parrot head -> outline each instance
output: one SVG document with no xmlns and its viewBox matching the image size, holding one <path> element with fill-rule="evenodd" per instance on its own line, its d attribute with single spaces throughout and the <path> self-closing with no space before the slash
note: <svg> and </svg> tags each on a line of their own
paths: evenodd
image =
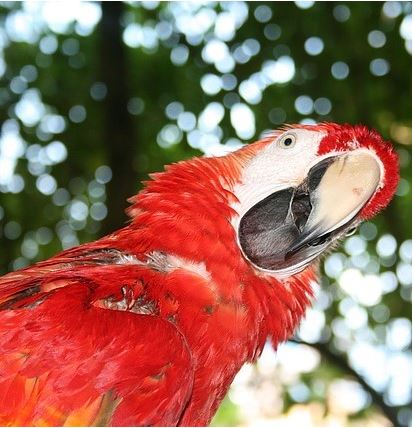
<svg viewBox="0 0 414 428">
<path fill-rule="evenodd" d="M 240 249 L 245 258 L 257 270 L 274 274 L 281 278 L 291 276 L 303 270 L 342 237 L 352 232 L 362 221 L 370 218 L 387 205 L 395 192 L 399 178 L 397 157 L 390 144 L 384 141 L 378 133 L 365 127 L 326 123 L 317 125 L 292 125 L 271 134 L 262 141 L 242 149 L 230 155 L 242 165 L 238 179 L 232 190 L 237 199 L 232 205 L 237 214 L 231 219 Z"/>
<path fill-rule="evenodd" d="M 227 264 L 227 271 L 238 270 L 241 262 L 259 275 L 263 273 L 283 279 L 303 271 L 342 237 L 352 231 L 364 220 L 371 218 L 389 203 L 396 189 L 399 178 L 398 158 L 391 145 L 383 140 L 377 132 L 361 125 L 353 126 L 345 124 L 324 123 L 316 125 L 290 125 L 271 133 L 262 140 L 245 146 L 225 156 L 196 158 L 167 166 L 164 172 L 152 174 L 144 190 L 131 199 L 132 205 L 128 212 L 141 231 L 146 227 L 145 242 L 151 242 L 140 251 L 147 252 L 153 249 L 164 253 L 177 255 L 184 259 L 206 264 L 211 271 L 216 270 L 222 276 Z"/>
</svg>

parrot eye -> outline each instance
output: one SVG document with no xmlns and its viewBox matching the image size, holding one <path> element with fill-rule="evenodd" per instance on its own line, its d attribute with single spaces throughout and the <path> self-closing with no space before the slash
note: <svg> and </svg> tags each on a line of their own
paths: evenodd
<svg viewBox="0 0 414 428">
<path fill-rule="evenodd" d="M 279 145 L 283 148 L 285 148 L 285 149 L 294 147 L 296 140 L 295 136 L 291 134 L 285 136 L 279 141 Z"/>
</svg>

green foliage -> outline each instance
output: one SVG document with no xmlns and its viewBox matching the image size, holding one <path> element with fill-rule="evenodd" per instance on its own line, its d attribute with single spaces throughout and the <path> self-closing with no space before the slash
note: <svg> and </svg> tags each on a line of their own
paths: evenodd
<svg viewBox="0 0 414 428">
<path fill-rule="evenodd" d="M 227 396 L 222 403 L 218 411 L 212 421 L 210 426 L 239 426 L 242 421 L 238 414 L 237 405 L 236 407 Z"/>
</svg>

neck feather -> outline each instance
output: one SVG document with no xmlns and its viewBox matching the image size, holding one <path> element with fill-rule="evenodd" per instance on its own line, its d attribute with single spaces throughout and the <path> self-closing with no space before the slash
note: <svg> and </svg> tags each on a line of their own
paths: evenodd
<svg viewBox="0 0 414 428">
<path fill-rule="evenodd" d="M 209 158 L 200 158 L 169 166 L 165 172 L 152 175 L 153 181 L 146 183 L 146 188 L 131 200 L 133 206 L 128 210 L 132 220 L 128 234 L 128 246 L 133 246 L 133 252 L 139 255 L 148 254 L 154 251 L 177 257 L 186 262 L 202 265 L 209 277 L 220 300 L 247 309 L 252 339 L 249 359 L 253 359 L 260 353 L 268 336 L 276 347 L 279 342 L 286 340 L 293 333 L 304 313 L 312 297 L 312 283 L 315 279 L 314 269 L 310 268 L 283 281 L 256 271 L 243 257 L 238 247 L 235 232 L 231 224 L 231 218 L 236 214 L 230 205 L 236 199 L 231 190 L 237 182 L 243 163 L 251 156 L 247 151 L 243 159 Z"/>
</svg>

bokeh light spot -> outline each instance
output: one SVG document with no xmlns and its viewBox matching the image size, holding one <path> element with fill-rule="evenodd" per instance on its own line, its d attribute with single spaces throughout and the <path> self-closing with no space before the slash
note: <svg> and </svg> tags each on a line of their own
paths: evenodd
<svg viewBox="0 0 414 428">
<path fill-rule="evenodd" d="M 83 122 L 86 118 L 86 110 L 84 106 L 80 105 L 74 105 L 69 111 L 69 119 L 74 123 L 79 123 Z"/>
<path fill-rule="evenodd" d="M 106 97 L 107 93 L 107 88 L 104 82 L 96 82 L 91 86 L 90 93 L 91 97 L 96 101 L 100 101 L 104 99 Z"/>
<path fill-rule="evenodd" d="M 383 13 L 389 18 L 396 18 L 402 13 L 402 9 L 401 4 L 397 1 L 388 1 L 384 3 L 383 8 Z"/>
<path fill-rule="evenodd" d="M 317 37 L 309 37 L 305 42 L 304 47 L 306 52 L 310 55 L 314 56 L 318 55 L 322 52 L 324 48 L 324 44 L 321 38 Z"/>
<path fill-rule="evenodd" d="M 386 38 L 385 34 L 381 31 L 377 30 L 374 30 L 368 33 L 368 42 L 372 47 L 376 48 L 380 48 L 384 46 L 386 42 Z"/>
<path fill-rule="evenodd" d="M 229 41 L 233 39 L 235 35 L 236 27 L 236 22 L 234 16 L 230 13 L 224 12 L 219 14 L 216 20 L 214 28 L 214 32 L 216 37 L 224 41 Z"/>
<path fill-rule="evenodd" d="M 374 240 L 377 235 L 377 228 L 375 224 L 371 222 L 365 222 L 360 225 L 359 230 L 360 235 L 364 237 L 367 240 Z"/>
<path fill-rule="evenodd" d="M 178 116 L 184 111 L 184 107 L 183 106 L 180 102 L 175 101 L 168 104 L 165 110 L 166 115 L 169 119 L 174 120 L 178 119 Z"/>
<path fill-rule="evenodd" d="M 339 22 L 346 22 L 350 17 L 351 13 L 349 7 L 345 5 L 342 4 L 336 5 L 333 10 L 333 14 L 335 19 Z"/>
<path fill-rule="evenodd" d="M 398 286 L 398 281 L 397 277 L 394 272 L 390 271 L 387 271 L 380 274 L 380 278 L 382 283 L 382 287 L 383 293 L 389 293 L 395 290 Z"/>
<path fill-rule="evenodd" d="M 216 102 L 212 102 L 207 105 L 204 109 L 199 116 L 198 121 L 198 125 L 200 130 L 205 132 L 209 132 L 214 130 L 222 120 L 225 112 L 223 107 L 221 103 Z"/>
<path fill-rule="evenodd" d="M 395 237 L 390 234 L 386 234 L 382 236 L 381 236 L 376 245 L 376 250 L 379 255 L 383 257 L 388 257 L 392 255 L 396 252 L 397 247 L 397 243 Z"/>
<path fill-rule="evenodd" d="M 38 73 L 37 69 L 34 65 L 30 64 L 23 66 L 21 70 L 20 71 L 20 75 L 28 82 L 33 82 L 37 79 L 38 75 Z"/>
<path fill-rule="evenodd" d="M 333 64 L 331 68 L 331 72 L 334 78 L 338 80 L 342 80 L 347 78 L 349 74 L 349 68 L 348 66 L 345 62 L 339 61 Z"/>
<path fill-rule="evenodd" d="M 331 111 L 332 107 L 332 103 L 329 99 L 324 97 L 320 97 L 315 100 L 314 107 L 315 112 L 320 115 L 328 115 Z"/>
<path fill-rule="evenodd" d="M 14 240 L 18 238 L 21 235 L 22 229 L 21 225 L 18 222 L 14 221 L 10 221 L 5 224 L 3 231 L 5 237 L 10 240 Z"/>
<path fill-rule="evenodd" d="M 189 50 L 187 46 L 180 44 L 172 49 L 170 56 L 172 63 L 179 66 L 183 65 L 187 62 L 189 55 Z"/>
<path fill-rule="evenodd" d="M 64 161 L 66 159 L 67 155 L 67 151 L 66 147 L 62 142 L 58 141 L 54 141 L 50 143 L 45 147 L 45 151 L 48 158 L 54 163 L 60 163 Z"/>
<path fill-rule="evenodd" d="M 232 74 L 224 74 L 222 77 L 222 88 L 227 91 L 230 91 L 236 88 L 237 84 L 237 78 Z"/>
<path fill-rule="evenodd" d="M 94 220 L 101 221 L 107 216 L 107 208 L 105 204 L 101 202 L 96 202 L 91 205 L 90 211 L 90 215 Z"/>
<path fill-rule="evenodd" d="M 246 80 L 241 83 L 239 88 L 239 92 L 242 97 L 250 104 L 258 104 L 262 99 L 262 93 L 256 82 L 251 80 Z"/>
<path fill-rule="evenodd" d="M 39 45 L 39 47 L 41 52 L 47 55 L 51 55 L 52 54 L 56 51 L 58 46 L 58 42 L 56 36 L 52 34 L 50 35 L 45 36 L 40 40 Z"/>
<path fill-rule="evenodd" d="M 304 1 L 295 1 L 295 4 L 298 8 L 303 9 L 308 9 L 312 7 L 315 3 L 314 1 L 308 1 L 302 0 Z"/>
<path fill-rule="evenodd" d="M 294 77 L 295 71 L 295 65 L 293 59 L 290 57 L 285 55 L 280 57 L 277 61 L 269 60 L 271 61 L 266 61 L 263 65 L 262 71 L 265 77 L 269 79 L 269 83 L 286 83 L 290 81 Z"/>
<path fill-rule="evenodd" d="M 255 119 L 254 115 L 252 111 L 246 104 L 240 103 L 236 103 L 231 107 L 230 116 L 232 125 L 235 130 L 237 135 L 242 139 L 247 139 L 252 138 L 255 132 Z"/>
<path fill-rule="evenodd" d="M 367 246 L 367 242 L 361 237 L 357 235 L 358 236 L 352 236 L 345 241 L 345 245 L 344 245 L 346 252 L 350 255 L 359 255 L 363 253 L 366 250 Z"/>
<path fill-rule="evenodd" d="M 314 104 L 312 99 L 308 96 L 307 95 L 303 95 L 296 98 L 294 105 L 297 112 L 303 115 L 307 115 L 311 113 L 312 113 Z"/>
<path fill-rule="evenodd" d="M 167 124 L 162 128 L 157 137 L 157 142 L 160 147 L 165 148 L 171 147 L 173 145 L 177 144 L 181 141 L 182 137 L 182 131 L 176 125 L 172 124 Z"/>
<path fill-rule="evenodd" d="M 136 116 L 141 114 L 143 113 L 145 108 L 145 104 L 143 99 L 139 97 L 134 97 L 129 100 L 127 105 L 127 109 L 129 113 Z"/>
<path fill-rule="evenodd" d="M 254 11 L 254 16 L 258 22 L 264 23 L 269 21 L 272 17 L 272 11 L 269 6 L 265 5 L 261 5 L 257 7 L 256 7 Z"/>
<path fill-rule="evenodd" d="M 106 165 L 101 165 L 96 169 L 95 174 L 95 178 L 98 183 L 105 184 L 109 182 L 112 178 L 112 171 L 110 167 Z"/>
<path fill-rule="evenodd" d="M 195 128 L 196 123 L 196 119 L 195 115 L 191 112 L 183 112 L 179 114 L 177 122 L 178 126 L 184 131 L 190 131 Z"/>
<path fill-rule="evenodd" d="M 42 174 L 37 178 L 36 182 L 36 186 L 39 191 L 45 195 L 50 195 L 54 193 L 56 191 L 57 187 L 57 183 L 55 179 L 55 178 L 48 174 Z"/>
<path fill-rule="evenodd" d="M 400 283 L 404 286 L 409 287 L 407 286 L 411 286 L 412 282 L 412 268 L 411 264 L 402 262 L 398 264 L 396 273 Z"/>
<path fill-rule="evenodd" d="M 271 24 L 267 24 L 264 29 L 264 34 L 267 39 L 271 41 L 275 41 L 276 40 L 280 37 L 282 32 L 280 26 L 276 24 L 272 23 Z"/>
<path fill-rule="evenodd" d="M 369 67 L 372 74 L 376 76 L 382 76 L 386 75 L 389 71 L 390 70 L 390 66 L 388 61 L 382 58 L 379 58 L 372 60 Z"/>
<path fill-rule="evenodd" d="M 220 92 L 222 83 L 221 78 L 213 74 L 207 74 L 202 77 L 201 82 L 201 86 L 204 92 L 209 95 L 214 95 Z"/>
<path fill-rule="evenodd" d="M 411 262 L 412 258 L 412 241 L 411 239 L 409 240 L 405 240 L 400 246 L 399 254 L 401 258 L 403 261 L 408 263 Z"/>
</svg>

